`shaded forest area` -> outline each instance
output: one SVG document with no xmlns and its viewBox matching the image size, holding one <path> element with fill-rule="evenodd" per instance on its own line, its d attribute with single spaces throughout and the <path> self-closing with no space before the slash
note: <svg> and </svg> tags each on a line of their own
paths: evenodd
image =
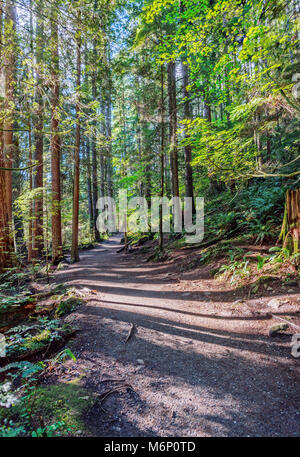
<svg viewBox="0 0 300 457">
<path fill-rule="evenodd" d="M 94 294 L 89 288 L 84 292 L 62 284 L 52 284 L 52 274 L 80 261 L 80 250 L 93 248 L 112 234 L 98 231 L 97 220 L 99 215 L 98 198 L 107 196 L 117 199 L 119 190 L 126 189 L 129 197 L 145 197 L 150 205 L 151 197 L 192 197 L 194 217 L 196 197 L 205 197 L 205 239 L 195 247 L 185 241 L 185 232 L 177 233 L 171 216 L 171 233 L 163 234 L 162 209 L 158 232 L 125 232 L 123 243 L 126 255 L 143 255 L 148 262 L 167 262 L 174 259 L 174 252 L 188 254 L 179 261 L 179 268 L 188 270 L 210 265 L 210 273 L 228 285 L 244 287 L 249 297 L 271 286 L 268 281 L 287 288 L 299 285 L 300 190 L 299 115 L 300 76 L 299 69 L 299 1 L 273 0 L 0 0 L 0 330 L 8 342 L 7 354 L 0 359 L 1 403 L 0 433 L 4 436 L 48 436 L 73 432 L 68 419 L 45 425 L 39 404 L 35 416 L 29 406 L 39 378 L 50 367 L 76 357 L 65 344 L 77 331 L 61 319 L 85 302 L 85 294 Z M 5 408 L 13 405 L 11 385 L 25 401 L 11 419 Z M 275 332 L 284 331 L 287 324 L 280 322 Z M 42 362 L 51 354 L 56 354 L 51 362 Z M 14 422 L 15 414 L 25 420 Z"/>
</svg>

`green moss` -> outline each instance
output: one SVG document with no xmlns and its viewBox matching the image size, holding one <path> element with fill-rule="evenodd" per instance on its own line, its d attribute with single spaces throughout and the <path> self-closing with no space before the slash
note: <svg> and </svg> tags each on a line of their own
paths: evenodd
<svg viewBox="0 0 300 457">
<path fill-rule="evenodd" d="M 95 403 L 96 397 L 83 387 L 69 383 L 70 384 L 61 384 L 44 387 L 38 387 L 30 399 L 34 416 L 43 417 L 44 421 L 46 425 L 57 421 L 62 421 L 68 429 L 72 429 L 74 433 L 79 430 L 83 431 L 84 427 L 84 415 Z"/>
<path fill-rule="evenodd" d="M 49 329 L 45 329 L 36 335 L 25 339 L 24 346 L 29 349 L 34 349 L 38 347 L 42 346 L 50 341 L 50 335 L 51 333 Z"/>
<path fill-rule="evenodd" d="M 67 337 L 73 332 L 73 328 L 68 324 L 64 324 L 64 325 L 45 329 L 41 329 L 36 335 L 17 339 L 17 341 L 11 343 L 8 348 L 7 355 L 9 357 L 14 357 L 28 353 L 31 353 L 32 351 L 41 350 L 48 347 L 50 343 L 54 342 L 58 342 Z M 59 324 L 59 321 L 51 321 L 58 324 Z M 15 335 L 12 335 L 12 338 L 15 338 Z"/>
<path fill-rule="evenodd" d="M 61 301 L 58 306 L 56 312 L 56 316 L 60 317 L 70 313 L 80 306 L 85 302 L 81 299 L 74 296 L 73 296 Z"/>
</svg>

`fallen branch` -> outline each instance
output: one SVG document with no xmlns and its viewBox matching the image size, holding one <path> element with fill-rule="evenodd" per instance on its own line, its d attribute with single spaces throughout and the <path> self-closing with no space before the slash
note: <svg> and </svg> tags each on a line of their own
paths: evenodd
<svg viewBox="0 0 300 457">
<path fill-rule="evenodd" d="M 129 389 L 133 391 L 134 391 L 131 385 L 127 384 L 124 384 L 124 385 L 116 387 L 112 389 L 110 389 L 99 395 L 98 394 L 97 402 L 99 402 L 101 407 L 102 404 L 108 397 L 109 396 L 114 393 L 119 393 L 120 391 Z"/>
<path fill-rule="evenodd" d="M 124 250 L 128 253 L 134 252 L 133 251 L 129 243 L 128 244 L 123 246 L 123 247 L 116 251 L 116 253 L 120 253 L 124 251 Z"/>
<path fill-rule="evenodd" d="M 221 236 L 209 241 L 202 243 L 192 245 L 188 245 L 181 248 L 182 250 L 193 249 L 206 248 L 218 243 L 224 240 L 227 240 L 233 235 L 240 230 L 240 227 L 237 227 L 236 229 L 226 232 Z"/>
</svg>

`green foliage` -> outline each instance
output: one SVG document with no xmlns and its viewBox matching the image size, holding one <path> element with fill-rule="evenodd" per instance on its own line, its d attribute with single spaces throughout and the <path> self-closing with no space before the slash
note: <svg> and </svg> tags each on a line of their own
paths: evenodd
<svg viewBox="0 0 300 457">
<path fill-rule="evenodd" d="M 41 437 L 47 437 L 62 436 L 68 432 L 72 430 L 72 428 L 66 426 L 66 425 L 63 421 L 59 421 L 55 423 L 44 427 L 39 427 L 34 431 L 33 431 L 31 436 L 34 437 L 40 438 Z"/>
<path fill-rule="evenodd" d="M 45 418 L 48 422 L 55 421 L 63 424 L 66 429 L 75 431 L 84 430 L 84 421 L 83 416 L 93 405 L 96 399 L 83 387 L 72 384 L 60 384 L 44 387 L 42 386 L 37 388 L 35 393 L 29 398 L 29 405 L 34 406 L 35 415 L 40 415 Z"/>
<path fill-rule="evenodd" d="M 284 2 L 274 2 L 266 7 L 264 1 L 250 2 L 219 0 L 215 2 L 207 2 L 183 1 L 180 9 L 178 0 L 169 1 L 153 0 L 147 3 L 142 21 L 157 27 L 164 27 L 166 38 L 157 45 L 160 63 L 178 59 L 184 60 L 189 67 L 191 79 L 189 90 L 191 99 L 198 97 L 210 108 L 211 114 L 210 118 L 204 113 L 191 120 L 186 119 L 183 124 L 187 134 L 181 145 L 192 145 L 194 154 L 193 167 L 200 166 L 205 169 L 205 173 L 227 182 L 239 179 L 243 180 L 253 176 L 261 176 L 276 175 L 287 176 L 299 173 L 295 160 L 298 154 L 299 134 L 297 119 L 300 107 L 298 99 L 292 93 L 294 77 L 297 71 L 298 23 L 296 9 L 292 6 L 286 8 Z"/>
<path fill-rule="evenodd" d="M 56 316 L 61 317 L 72 312 L 78 307 L 84 304 L 84 300 L 81 299 L 75 296 L 71 296 L 63 300 L 61 300 L 56 310 Z"/>
<path fill-rule="evenodd" d="M 20 437 L 24 436 L 39 437 L 48 437 L 68 435 L 74 427 L 82 426 L 80 420 L 81 412 L 85 409 L 80 398 L 76 400 L 72 395 L 75 389 L 77 395 L 84 390 L 73 386 L 69 390 L 65 388 L 63 397 L 60 393 L 59 387 L 55 389 L 55 395 L 45 395 L 45 391 L 51 391 L 51 387 L 47 388 L 40 388 L 32 387 L 35 379 L 32 375 L 34 370 L 39 371 L 35 365 L 26 362 L 27 366 L 31 365 L 31 372 L 30 376 L 26 375 L 27 381 L 20 386 L 18 397 L 12 394 L 15 390 L 12 384 L 6 383 L 0 387 L 0 395 L 3 390 L 6 395 L 6 401 L 0 403 L 1 418 L 0 421 L 0 437 Z M 62 397 L 67 404 L 70 400 L 70 408 L 68 411 L 66 406 L 62 407 Z M 14 380 L 18 379 L 16 375 L 13 375 Z M 62 416 L 66 420 L 61 420 Z"/>
<path fill-rule="evenodd" d="M 11 297 L 4 296 L 0 296 L 0 314 L 14 311 L 20 307 L 23 307 L 27 305 L 30 301 L 30 297 L 19 296 Z"/>
<path fill-rule="evenodd" d="M 231 263 L 221 266 L 219 270 L 219 277 L 222 279 L 226 279 L 230 278 L 230 283 L 235 283 L 241 280 L 243 280 L 249 278 L 251 274 L 251 269 L 249 265 L 249 259 L 244 258 L 240 261 L 235 261 Z"/>
<path fill-rule="evenodd" d="M 7 351 L 7 357 L 12 358 L 23 356 L 25 354 L 48 348 L 52 342 L 59 342 L 70 333 L 72 332 L 72 327 L 67 324 L 63 324 L 58 320 L 52 320 L 48 318 L 39 318 L 34 324 L 20 327 L 13 328 L 6 333 Z"/>
<path fill-rule="evenodd" d="M 258 256 L 257 257 L 257 270 L 259 271 L 263 268 L 265 264 L 268 259 L 266 257 Z"/>
<path fill-rule="evenodd" d="M 53 362 L 57 362 L 62 363 L 69 359 L 71 359 L 76 362 L 77 359 L 76 358 L 72 351 L 68 348 L 65 348 L 65 349 L 58 353 L 53 360 Z"/>
</svg>

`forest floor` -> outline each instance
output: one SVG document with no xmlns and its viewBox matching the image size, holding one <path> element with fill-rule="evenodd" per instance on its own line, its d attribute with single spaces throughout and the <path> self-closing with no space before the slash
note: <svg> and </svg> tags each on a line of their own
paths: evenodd
<svg viewBox="0 0 300 457">
<path fill-rule="evenodd" d="M 68 383 L 79 380 L 80 385 L 103 396 L 103 401 L 96 403 L 85 417 L 86 430 L 77 431 L 78 434 L 109 437 L 162 436 L 300 436 L 299 387 L 299 360 L 291 356 L 291 339 L 293 331 L 271 338 L 268 333 L 270 326 L 280 322 L 270 317 L 267 303 L 274 297 L 284 300 L 288 295 L 289 301 L 276 310 L 271 310 L 273 315 L 296 318 L 299 308 L 300 284 L 291 290 L 268 290 L 260 297 L 247 298 L 243 289 L 234 289 L 218 282 L 209 275 L 210 266 L 203 266 L 192 271 L 178 271 L 178 262 L 147 263 L 141 254 L 116 253 L 120 246 L 120 236 L 116 235 L 92 250 L 81 252 L 81 262 L 55 274 L 55 280 L 80 288 L 89 288 L 94 292 L 87 298 L 87 302 L 69 317 L 81 329 L 70 347 L 77 358 L 76 362 L 70 360 L 47 377 L 46 383 Z M 187 251 L 179 255 L 188 258 L 192 255 Z"/>
</svg>

